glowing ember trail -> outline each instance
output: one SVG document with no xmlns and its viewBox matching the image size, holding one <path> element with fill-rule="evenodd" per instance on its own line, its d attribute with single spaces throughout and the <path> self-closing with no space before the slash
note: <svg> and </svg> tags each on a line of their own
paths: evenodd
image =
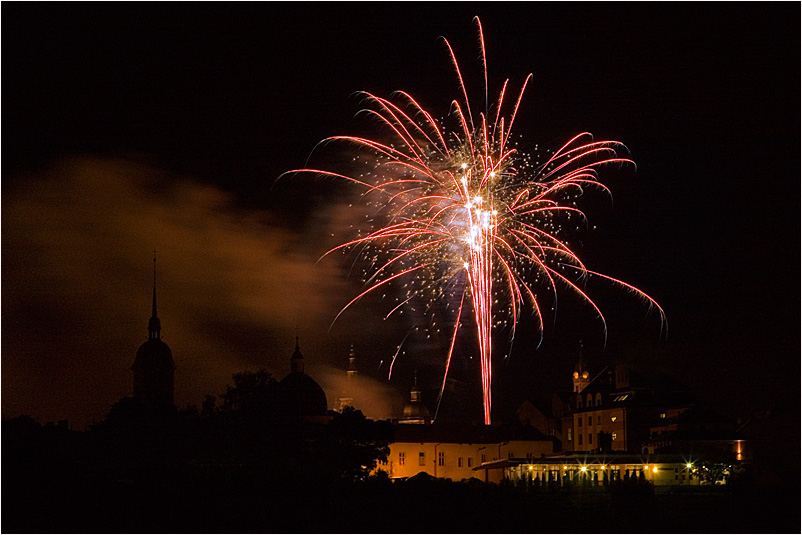
<svg viewBox="0 0 802 535">
<path fill-rule="evenodd" d="M 525 301 L 530 303 L 542 337 L 543 327 L 542 296 L 538 296 L 534 288 L 545 288 L 556 299 L 558 285 L 577 293 L 599 316 L 606 336 L 607 327 L 603 314 L 581 287 L 590 276 L 598 276 L 635 293 L 659 310 L 662 324 L 666 320 L 662 310 L 652 298 L 626 283 L 588 270 L 567 244 L 564 234 L 586 218 L 574 203 L 588 187 L 609 191 L 598 179 L 599 168 L 610 165 L 635 165 L 632 160 L 617 156 L 626 147 L 615 141 L 594 141 L 589 133 L 580 133 L 540 164 L 535 155 L 519 151 L 511 140 L 514 120 L 531 74 L 527 77 L 508 116 L 503 115 L 508 80 L 504 83 L 492 112 L 473 114 L 456 57 L 445 40 L 461 87 L 463 101 L 453 100 L 451 114 L 458 127 L 449 131 L 405 92 L 397 92 L 400 104 L 363 92 L 372 109 L 363 110 L 388 128 L 395 140 L 388 143 L 353 136 L 336 136 L 323 141 L 345 141 L 367 150 L 371 157 L 356 159 L 369 167 L 365 172 L 348 175 L 317 169 L 298 169 L 289 173 L 311 173 L 350 181 L 364 188 L 364 201 L 386 219 L 373 218 L 374 228 L 328 252 L 357 247 L 366 263 L 365 290 L 346 305 L 340 313 L 368 293 L 404 282 L 391 314 L 405 306 L 419 313 L 421 308 L 437 333 L 437 317 L 445 310 L 454 324 L 441 391 L 442 395 L 462 316 L 465 294 L 470 293 L 480 352 L 485 424 L 491 422 L 492 336 L 494 328 L 511 324 L 513 334 Z M 481 24 L 475 17 L 478 25 L 487 96 L 487 72 Z"/>
</svg>

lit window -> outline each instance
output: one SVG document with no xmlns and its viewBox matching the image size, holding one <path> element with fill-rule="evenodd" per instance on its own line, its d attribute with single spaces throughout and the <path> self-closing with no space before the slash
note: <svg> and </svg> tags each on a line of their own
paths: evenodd
<svg viewBox="0 0 802 535">
<path fill-rule="evenodd" d="M 423 452 L 419 452 L 419 466 L 425 466 L 425 453 Z"/>
<path fill-rule="evenodd" d="M 614 422 L 617 420 L 617 416 L 611 416 L 611 421 Z"/>
<path fill-rule="evenodd" d="M 398 462 L 399 466 L 403 466 L 405 463 L 405 453 L 403 452 L 399 452 L 398 457 Z"/>
<path fill-rule="evenodd" d="M 444 457 L 444 452 L 438 452 L 438 466 L 444 466 L 445 462 Z"/>
<path fill-rule="evenodd" d="M 666 417 L 666 413 L 661 413 L 660 416 L 661 419 L 665 419 Z"/>
<path fill-rule="evenodd" d="M 458 457 L 458 467 L 462 467 L 463 465 L 463 459 L 462 457 Z"/>
<path fill-rule="evenodd" d="M 485 463 L 486 461 L 486 454 L 482 453 L 484 454 L 481 454 L 481 463 Z"/>
<path fill-rule="evenodd" d="M 612 440 L 615 441 L 617 440 L 617 434 L 618 433 L 614 432 L 612 434 Z"/>
<path fill-rule="evenodd" d="M 572 441 L 572 429 L 570 426 L 567 430 L 567 439 L 568 441 Z"/>
<path fill-rule="evenodd" d="M 472 457 L 468 457 L 470 458 L 467 458 L 467 465 L 468 467 L 472 467 Z"/>
</svg>

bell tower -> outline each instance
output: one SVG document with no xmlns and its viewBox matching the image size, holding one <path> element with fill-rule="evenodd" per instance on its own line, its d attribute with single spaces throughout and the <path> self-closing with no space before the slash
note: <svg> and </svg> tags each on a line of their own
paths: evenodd
<svg viewBox="0 0 802 535">
<path fill-rule="evenodd" d="M 576 393 L 581 392 L 590 382 L 589 372 L 586 363 L 584 362 L 582 353 L 583 345 L 582 341 L 580 339 L 579 360 L 576 365 L 572 375 L 573 387 L 573 392 Z"/>
</svg>

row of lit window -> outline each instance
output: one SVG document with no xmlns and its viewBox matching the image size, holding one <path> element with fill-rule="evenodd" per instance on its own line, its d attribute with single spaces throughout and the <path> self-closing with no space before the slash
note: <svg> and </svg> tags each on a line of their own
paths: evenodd
<svg viewBox="0 0 802 535">
<path fill-rule="evenodd" d="M 457 457 L 457 466 L 462 467 L 466 466 L 470 468 L 473 466 L 473 457 Z M 418 452 L 418 466 L 426 466 L 426 456 L 425 452 Z M 445 452 L 438 452 L 437 462 L 438 466 L 445 466 Z M 398 466 L 405 466 L 405 452 L 398 452 Z M 486 463 L 486 454 L 482 453 L 480 457 L 482 463 Z M 514 458 L 514 452 L 508 452 L 508 458 L 510 459 Z M 532 454 L 527 452 L 527 458 L 531 458 Z"/>
<path fill-rule="evenodd" d="M 418 466 L 426 466 L 426 459 L 425 452 L 419 452 L 418 457 Z M 445 452 L 438 452 L 438 466 L 445 466 Z M 398 457 L 398 463 L 400 467 L 405 465 L 405 452 L 399 452 Z M 467 467 L 473 467 L 473 457 L 467 457 Z M 463 457 L 458 457 L 458 467 L 463 467 Z M 481 454 L 481 462 L 486 462 L 486 454 Z"/>
</svg>

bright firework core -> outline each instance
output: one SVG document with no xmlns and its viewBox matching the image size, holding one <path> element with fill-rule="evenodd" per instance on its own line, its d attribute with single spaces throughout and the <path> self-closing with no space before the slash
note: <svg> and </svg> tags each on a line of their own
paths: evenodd
<svg viewBox="0 0 802 535">
<path fill-rule="evenodd" d="M 458 127 L 448 131 L 407 93 L 399 91 L 400 104 L 366 93 L 364 98 L 376 108 L 364 110 L 388 128 L 394 140 L 389 143 L 351 136 L 336 136 L 328 139 L 348 142 L 369 151 L 376 158 L 368 171 L 355 177 L 318 169 L 295 170 L 348 180 L 363 187 L 365 203 L 386 216 L 382 223 L 331 251 L 357 247 L 366 262 L 365 289 L 344 307 L 343 311 L 368 293 L 404 281 L 399 302 L 389 313 L 420 302 L 433 317 L 437 302 L 460 303 L 451 310 L 452 333 L 441 390 L 442 397 L 466 300 L 469 294 L 479 344 L 485 424 L 491 423 L 492 337 L 494 328 L 508 322 L 514 330 L 524 302 L 529 302 L 543 338 L 543 316 L 537 291 L 556 294 L 558 286 L 574 291 L 598 313 L 606 333 L 606 323 L 601 311 L 580 286 L 591 274 L 613 282 L 639 295 L 663 314 L 656 302 L 639 290 L 623 282 L 588 270 L 567 244 L 563 235 L 586 219 L 574 202 L 588 187 L 609 191 L 598 179 L 599 168 L 610 165 L 635 165 L 632 160 L 617 156 L 626 147 L 614 141 L 595 141 L 586 132 L 575 137 L 541 163 L 522 153 L 510 142 L 513 122 L 531 74 L 526 79 L 508 116 L 503 115 L 508 80 L 504 83 L 491 114 L 473 114 L 457 60 L 450 45 L 445 40 L 460 83 L 463 101 L 452 101 L 452 115 Z M 477 19 L 487 94 L 487 71 L 481 25 Z"/>
</svg>

